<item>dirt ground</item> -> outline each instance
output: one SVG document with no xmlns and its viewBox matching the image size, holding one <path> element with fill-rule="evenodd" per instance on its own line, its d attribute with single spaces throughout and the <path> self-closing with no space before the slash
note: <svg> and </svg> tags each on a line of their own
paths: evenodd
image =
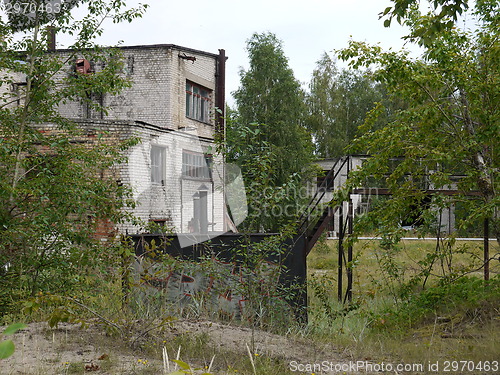
<svg viewBox="0 0 500 375">
<path fill-rule="evenodd" d="M 14 335 L 13 340 L 16 345 L 16 351 L 13 356 L 0 362 L 0 375 L 71 374 L 85 373 L 104 374 L 164 374 L 162 356 L 155 356 L 140 349 L 133 350 L 129 344 L 122 341 L 119 337 L 106 335 L 101 326 L 92 326 L 82 329 L 76 324 L 59 324 L 58 329 L 50 329 L 46 323 L 33 323 Z M 254 331 L 253 340 L 251 329 L 206 321 L 174 321 L 167 331 L 163 341 L 166 346 L 176 337 L 182 334 L 189 334 L 193 337 L 207 337 L 209 341 L 208 345 L 217 353 L 237 353 L 236 358 L 248 358 L 247 344 L 251 348 L 253 342 L 254 356 L 268 356 L 283 362 L 290 369 L 290 363 L 303 364 L 312 364 L 327 360 L 339 364 L 347 364 L 350 358 L 332 347 L 318 347 L 307 340 L 298 338 L 290 338 L 261 331 Z M 213 374 L 237 373 L 224 370 L 212 370 Z M 223 360 L 215 355 L 214 364 Z M 206 363 L 191 363 L 202 368 Z M 180 358 L 184 360 L 181 347 Z M 189 357 L 193 358 L 192 352 Z"/>
</svg>

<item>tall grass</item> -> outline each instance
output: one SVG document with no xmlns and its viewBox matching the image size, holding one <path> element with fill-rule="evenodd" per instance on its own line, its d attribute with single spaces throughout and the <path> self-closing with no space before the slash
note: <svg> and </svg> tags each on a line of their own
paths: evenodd
<svg viewBox="0 0 500 375">
<path fill-rule="evenodd" d="M 482 244 L 477 242 L 463 243 L 451 243 L 446 256 L 430 258 L 429 254 L 436 254 L 436 243 L 432 241 L 405 241 L 387 252 L 379 240 L 361 241 L 354 246 L 355 259 L 353 263 L 354 280 L 353 289 L 353 301 L 349 306 L 337 301 L 337 241 L 327 241 L 313 250 L 308 259 L 309 299 L 309 335 L 319 340 L 335 342 L 356 358 L 375 357 L 380 360 L 389 357 L 413 361 L 447 358 L 478 360 L 491 360 L 497 357 L 500 348 L 495 336 L 500 332 L 500 282 L 498 261 L 491 264 L 491 279 L 489 283 L 481 281 L 482 271 L 479 266 L 482 254 Z"/>
<path fill-rule="evenodd" d="M 491 281 L 487 284 L 481 281 L 481 269 L 476 269 L 482 257 L 482 243 L 452 243 L 439 249 L 433 241 L 406 241 L 388 249 L 380 240 L 366 241 L 355 243 L 353 267 L 354 278 L 352 303 L 346 304 L 337 301 L 337 241 L 325 241 L 313 250 L 308 259 L 309 322 L 306 327 L 297 325 L 289 327 L 287 333 L 304 337 L 318 347 L 328 344 L 335 345 L 354 360 L 423 362 L 441 359 L 478 361 L 495 359 L 500 351 L 497 335 L 500 331 L 500 283 L 498 262 L 491 264 Z M 97 318 L 89 309 L 132 334 L 127 343 L 160 361 L 163 357 L 163 347 L 173 359 L 179 347 L 183 347 L 181 359 L 204 367 L 213 362 L 214 373 L 263 374 L 285 374 L 290 372 L 283 360 L 264 356 L 241 355 L 241 351 L 218 348 L 203 334 L 180 334 L 168 343 L 164 338 L 171 328 L 174 320 L 183 317 L 198 319 L 222 319 L 206 308 L 206 300 L 193 298 L 193 305 L 182 305 L 165 301 L 165 296 L 141 295 L 141 289 L 134 287 L 128 301 L 128 308 L 123 309 L 122 288 L 120 277 L 105 282 L 97 275 L 89 275 L 80 293 L 71 298 L 83 301 L 88 309 L 82 308 L 70 300 L 61 300 L 47 296 L 37 296 L 40 305 L 45 300 L 46 304 L 23 316 L 23 321 L 47 319 L 56 311 L 59 319 L 80 318 L 82 322 Z M 228 321 L 226 316 L 225 323 L 243 325 L 245 321 Z M 491 254 L 499 253 L 494 244 Z M 466 277 L 457 277 L 462 273 L 467 273 Z M 272 310 L 274 304 L 265 307 Z"/>
</svg>

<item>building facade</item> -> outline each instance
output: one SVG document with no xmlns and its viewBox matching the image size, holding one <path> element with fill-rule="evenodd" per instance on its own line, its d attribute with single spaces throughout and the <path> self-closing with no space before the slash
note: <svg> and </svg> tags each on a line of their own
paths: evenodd
<svg viewBox="0 0 500 375">
<path fill-rule="evenodd" d="M 152 222 L 178 233 L 201 233 L 226 231 L 226 212 L 224 200 L 223 168 L 221 158 L 215 154 L 215 136 L 224 134 L 224 105 L 225 67 L 226 59 L 224 49 L 215 54 L 170 44 L 142 46 L 127 46 L 118 48 L 122 66 L 121 74 L 129 80 L 130 85 L 116 95 L 87 92 L 87 101 L 68 101 L 60 103 L 58 110 L 63 117 L 73 120 L 88 136 L 88 144 L 95 132 L 106 132 L 105 138 L 110 142 L 123 140 L 129 137 L 136 137 L 140 142 L 127 151 L 128 162 L 118 168 L 116 180 L 131 187 L 136 206 L 131 212 L 141 223 L 120 224 L 118 228 L 108 225 L 107 231 L 118 229 L 122 232 L 135 233 L 145 230 L 147 224 Z M 105 68 L 104 62 L 87 60 L 84 56 L 76 56 L 72 50 L 56 50 L 51 52 L 66 64 L 57 74 L 55 81 L 62 81 L 70 75 L 91 74 Z M 20 76 L 15 78 L 21 86 L 27 79 Z M 51 126 L 46 124 L 42 126 L 44 132 L 51 131 Z M 15 96 L 17 87 L 14 83 L 11 90 Z"/>
<path fill-rule="evenodd" d="M 94 125 L 120 137 L 135 136 L 141 141 L 128 151 L 128 163 L 120 167 L 120 181 L 131 186 L 136 205 L 131 214 L 142 221 L 142 225 L 124 224 L 119 227 L 122 232 L 134 233 L 144 230 L 143 225 L 151 222 L 178 233 L 226 231 L 222 160 L 214 154 L 214 137 L 224 131 L 223 118 L 216 115 L 224 109 L 224 71 L 226 58 L 223 49 L 214 54 L 173 45 L 155 45 L 149 46 L 121 47 L 124 71 L 132 85 L 118 95 L 91 98 L 107 109 L 107 113 L 97 112 L 85 103 L 68 103 L 60 105 L 60 111 L 65 117 L 79 119 L 79 124 Z M 90 62 L 84 69 L 99 69 Z M 86 64 L 86 60 L 80 59 L 74 64 Z"/>
<path fill-rule="evenodd" d="M 322 172 L 321 176 L 316 178 L 315 189 L 311 194 L 320 194 L 321 198 L 321 202 L 324 206 L 329 203 L 333 197 L 333 192 L 345 185 L 350 172 L 362 167 L 363 162 L 370 156 L 366 155 L 349 155 L 342 158 L 326 159 L 319 160 L 317 164 Z M 421 187 L 428 192 L 427 196 L 422 203 L 422 207 L 418 206 L 413 207 L 401 221 L 400 225 L 410 233 L 419 226 L 419 218 L 424 208 L 432 208 L 435 213 L 436 225 L 436 230 L 443 234 L 450 234 L 455 232 L 455 206 L 451 203 L 445 208 L 439 208 L 431 205 L 431 195 L 440 193 L 445 194 L 455 191 L 456 186 L 449 186 L 436 190 L 429 178 L 425 178 L 425 185 Z M 370 211 L 373 198 L 386 195 L 390 195 L 390 191 L 383 185 L 378 185 L 375 187 L 361 186 L 353 191 L 349 195 L 349 199 L 352 204 L 354 215 L 362 215 Z M 348 202 L 343 202 L 342 209 L 337 211 L 327 229 L 330 237 L 337 237 L 339 233 L 341 226 L 339 218 L 341 211 L 345 216 L 348 211 Z M 332 181 L 324 181 L 329 178 Z M 326 190 L 324 186 L 330 186 Z"/>
</svg>

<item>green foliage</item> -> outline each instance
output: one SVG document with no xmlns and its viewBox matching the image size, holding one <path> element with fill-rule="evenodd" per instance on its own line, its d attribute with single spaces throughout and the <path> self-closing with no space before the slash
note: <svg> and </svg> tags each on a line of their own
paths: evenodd
<svg viewBox="0 0 500 375">
<path fill-rule="evenodd" d="M 253 123 L 259 123 L 263 139 L 273 146 L 273 152 L 280 157 L 278 161 L 278 174 L 275 178 L 278 184 L 287 180 L 290 174 L 300 171 L 310 160 L 311 140 L 304 128 L 304 119 L 305 113 L 304 94 L 299 83 L 295 78 L 283 50 L 282 42 L 272 33 L 254 34 L 247 42 L 247 49 L 249 56 L 250 64 L 249 71 L 240 71 L 241 87 L 233 93 L 237 107 L 237 125 L 244 126 Z"/>
<path fill-rule="evenodd" d="M 325 274 L 318 276 L 312 275 L 309 280 L 308 284 L 318 302 L 317 306 L 313 309 L 311 308 L 311 315 L 324 313 L 328 319 L 334 320 L 341 315 L 339 313 L 334 305 L 335 297 L 333 291 L 335 291 L 336 285 L 335 280 L 331 277 Z"/>
<path fill-rule="evenodd" d="M 469 7 L 469 0 L 428 0 L 424 2 L 428 4 L 430 10 L 422 20 L 422 24 L 418 27 L 414 28 L 411 33 L 407 38 L 411 40 L 416 41 L 421 45 L 425 45 L 432 42 L 441 32 L 451 30 L 455 25 L 458 19 Z M 418 9 L 421 4 L 421 0 L 393 0 L 394 7 L 387 7 L 383 12 L 379 13 L 379 18 L 385 18 L 384 23 L 384 27 L 390 27 L 392 21 L 395 17 L 399 24 L 406 24 L 410 15 Z M 493 3 L 488 1 L 476 1 L 479 6 L 485 3 Z"/>
<path fill-rule="evenodd" d="M 422 208 L 421 218 L 427 228 L 432 229 L 434 213 L 457 202 L 470 214 L 466 221 L 490 219 L 494 235 L 500 239 L 498 199 L 500 126 L 498 109 L 499 89 L 499 19 L 492 2 L 484 1 L 474 11 L 478 23 L 475 31 L 465 31 L 455 28 L 442 30 L 424 45 L 421 59 L 410 58 L 407 52 L 384 52 L 380 47 L 352 41 L 348 48 L 340 52 L 341 58 L 349 61 L 351 67 L 375 67 L 373 77 L 384 84 L 390 96 L 404 101 L 408 107 L 398 111 L 393 120 L 380 129 L 374 127 L 380 111 L 376 109 L 368 116 L 361 130 L 363 134 L 355 141 L 351 150 L 366 150 L 371 156 L 360 171 L 352 174 L 354 187 L 370 179 L 379 181 L 379 187 L 388 187 L 393 194 L 384 207 L 373 214 L 377 217 L 378 227 L 395 229 L 409 207 L 416 204 Z M 461 193 L 451 198 L 435 195 L 429 205 L 425 206 L 425 189 L 455 189 Z M 426 26 L 424 17 L 416 11 L 402 16 L 412 32 Z M 474 190 L 479 195 L 475 200 L 466 195 Z"/>
<path fill-rule="evenodd" d="M 248 207 L 248 216 L 238 229 L 245 232 L 279 232 L 281 228 L 301 214 L 303 206 L 309 197 L 306 188 L 306 182 L 311 170 L 309 165 L 304 165 L 303 169 L 291 173 L 283 183 L 278 182 L 276 176 L 280 174 L 280 159 L 283 155 L 279 156 L 277 148 L 267 140 L 263 130 L 263 125 L 254 123 L 243 126 L 233 119 L 226 120 L 227 128 L 227 138 L 225 143 L 219 145 L 220 150 L 225 156 L 226 161 L 240 166 L 245 186 L 245 191 Z"/>
<path fill-rule="evenodd" d="M 426 321 L 434 321 L 437 316 L 445 316 L 450 313 L 462 315 L 476 315 L 488 320 L 494 317 L 495 313 L 495 308 L 500 301 L 500 279 L 498 276 L 487 282 L 474 277 L 469 278 L 465 277 L 459 279 L 452 283 L 445 283 L 436 285 L 425 290 L 408 296 L 404 303 L 398 307 L 386 309 L 380 316 L 374 318 L 373 322 L 376 324 L 383 315 L 385 323 L 377 328 L 390 329 L 396 328 L 403 329 L 413 327 Z"/>
<path fill-rule="evenodd" d="M 242 267 L 242 282 L 237 284 L 237 290 L 245 299 L 245 312 L 244 317 L 251 323 L 252 327 L 280 331 L 287 329 L 295 324 L 297 319 L 300 315 L 302 306 L 296 306 L 295 302 L 302 291 L 303 285 L 289 281 L 286 285 L 285 280 L 290 280 L 289 270 L 283 264 L 286 257 L 290 256 L 290 245 L 286 244 L 286 240 L 292 238 L 294 231 L 292 227 L 283 227 L 279 235 L 269 237 L 258 243 L 248 242 L 234 249 L 234 255 Z"/>
<path fill-rule="evenodd" d="M 15 350 L 15 346 L 12 340 L 5 340 L 0 342 L 0 360 L 5 359 L 9 357 L 13 354 Z M 7 327 L 4 331 L 2 335 L 5 336 L 11 335 L 18 331 L 19 330 L 24 328 L 26 324 L 18 323 L 14 323 Z"/>
<path fill-rule="evenodd" d="M 317 63 L 309 87 L 310 91 L 307 96 L 308 115 L 306 123 L 315 140 L 316 152 L 320 157 L 339 157 L 345 155 L 345 150 L 355 137 L 357 133 L 358 126 L 362 125 L 368 112 L 374 108 L 377 102 L 385 102 L 386 113 L 382 116 L 378 116 L 376 128 L 381 127 L 391 115 L 393 105 L 386 100 L 387 95 L 382 84 L 376 82 L 370 76 L 370 72 L 359 72 L 355 70 L 339 70 L 334 59 L 325 53 Z"/>
<path fill-rule="evenodd" d="M 107 111 L 90 99 L 93 94 L 116 94 L 130 84 L 122 74 L 122 65 L 119 52 L 111 48 L 100 48 L 93 39 L 103 32 L 102 21 L 110 17 L 114 22 L 134 20 L 144 12 L 146 6 L 140 6 L 136 9 L 126 9 L 123 1 L 84 1 L 89 12 L 80 20 L 74 20 L 70 12 L 63 13 L 49 24 L 59 32 L 66 33 L 75 37 L 66 55 L 47 53 L 46 43 L 48 30 L 39 22 L 28 28 L 20 39 L 14 39 L 14 26 L 0 22 L 0 71 L 2 75 L 0 86 L 0 274 L 0 312 L 5 313 L 14 310 L 17 302 L 40 291 L 69 294 L 79 287 L 85 278 L 99 268 L 104 269 L 116 259 L 109 242 L 106 248 L 94 235 L 98 227 L 109 222 L 116 223 L 129 219 L 121 207 L 133 205 L 129 189 L 116 182 L 116 174 L 119 164 L 125 161 L 124 150 L 136 143 L 136 139 L 115 142 L 111 141 L 111 134 L 93 129 L 92 137 L 70 120 L 60 115 L 58 111 L 59 104 L 71 101 L 87 103 L 94 111 Z M 69 68 L 75 59 L 81 57 L 101 63 L 94 74 L 80 75 Z"/>
<path fill-rule="evenodd" d="M 257 193 L 250 190 L 258 188 L 252 184 L 254 177 L 265 183 L 260 186 L 260 190 L 271 191 L 275 189 L 280 190 L 271 194 L 279 196 L 284 189 L 292 188 L 298 190 L 308 174 L 313 156 L 313 148 L 310 135 L 304 125 L 306 110 L 304 102 L 304 94 L 299 83 L 294 77 L 283 51 L 282 44 L 273 33 L 255 34 L 247 42 L 250 64 L 249 71 L 240 71 L 241 87 L 234 92 L 237 108 L 231 121 L 227 121 L 227 150 L 228 160 L 240 166 L 251 197 Z M 274 219 L 280 220 L 280 216 L 290 218 L 295 212 L 290 206 L 287 213 L 278 214 L 264 222 L 250 225 L 255 230 L 275 230 L 280 226 L 271 224 Z M 258 204 L 258 200 L 252 200 L 250 204 Z M 294 193 L 287 190 L 285 195 Z"/>
</svg>

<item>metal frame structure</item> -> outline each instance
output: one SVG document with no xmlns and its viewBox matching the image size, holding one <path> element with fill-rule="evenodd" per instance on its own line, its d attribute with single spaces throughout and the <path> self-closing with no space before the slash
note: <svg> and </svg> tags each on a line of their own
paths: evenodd
<svg viewBox="0 0 500 375">
<path fill-rule="evenodd" d="M 348 199 L 337 203 L 335 207 L 331 207 L 331 201 L 325 205 L 324 200 L 326 192 L 335 190 L 335 181 L 345 166 L 347 170 L 347 178 L 351 170 L 353 154 L 338 159 L 331 168 L 311 199 L 306 209 L 299 220 L 299 235 L 305 238 L 303 254 L 305 263 L 307 256 L 336 214 L 339 216 L 338 244 L 338 256 L 337 269 L 338 273 L 337 286 L 337 292 L 338 300 L 344 303 L 352 301 L 353 272 L 351 265 L 353 258 L 353 248 L 351 243 L 344 249 L 344 239 L 353 233 L 354 209 L 351 194 L 364 195 L 392 195 L 391 190 L 384 188 L 371 188 L 363 187 L 354 189 L 348 193 Z M 483 227 L 484 261 L 484 280 L 489 280 L 489 221 L 485 218 Z M 465 193 L 452 189 L 426 189 L 424 194 L 431 195 L 438 194 L 452 196 Z M 480 197 L 480 192 L 476 191 L 465 192 L 466 196 Z M 347 212 L 343 212 L 345 204 L 347 202 Z M 347 284 L 344 291 L 344 278 L 346 278 Z"/>
</svg>

